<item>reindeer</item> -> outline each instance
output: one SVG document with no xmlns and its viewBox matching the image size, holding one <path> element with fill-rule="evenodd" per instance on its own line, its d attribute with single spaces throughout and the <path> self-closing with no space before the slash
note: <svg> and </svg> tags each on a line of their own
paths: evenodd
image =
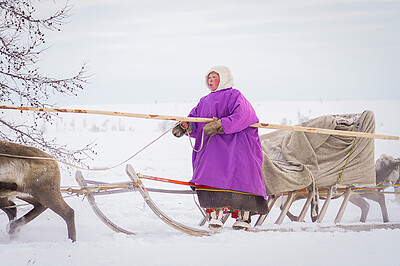
<svg viewBox="0 0 400 266">
<path fill-rule="evenodd" d="M 392 184 L 398 181 L 399 177 L 400 169 L 400 158 L 395 159 L 394 157 L 383 154 L 377 161 L 375 166 L 376 168 L 376 173 L 377 177 L 376 180 L 377 184 L 387 185 Z"/>
<path fill-rule="evenodd" d="M 64 219 L 67 225 L 68 234 L 68 238 L 75 242 L 76 240 L 76 232 L 73 208 L 69 207 L 62 197 L 60 190 L 60 171 L 57 163 L 52 156 L 36 148 L 26 146 L 9 142 L 0 141 L 0 208 L 7 214 L 9 221 L 9 232 L 10 236 L 15 236 L 23 225 L 30 222 L 48 208 L 52 210 Z M 8 208 L 15 206 L 13 199 L 18 198 L 27 202 L 33 205 L 33 209 L 20 218 L 16 219 L 17 213 L 16 208 Z"/>
<path fill-rule="evenodd" d="M 395 183 L 399 178 L 400 158 L 395 159 L 391 156 L 383 154 L 375 163 L 376 177 L 376 185 L 389 185 Z M 377 202 L 380 206 L 383 219 L 384 222 L 389 222 L 388 214 L 385 199 L 385 195 L 378 193 L 364 193 L 362 194 L 353 194 L 350 198 L 350 202 L 361 208 L 361 213 L 360 222 L 365 222 L 368 214 L 370 205 L 364 198 L 366 198 Z"/>
</svg>

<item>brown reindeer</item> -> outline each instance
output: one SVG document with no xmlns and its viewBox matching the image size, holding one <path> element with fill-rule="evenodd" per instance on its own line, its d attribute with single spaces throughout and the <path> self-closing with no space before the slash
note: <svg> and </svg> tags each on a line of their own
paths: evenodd
<svg viewBox="0 0 400 266">
<path fill-rule="evenodd" d="M 49 208 L 62 217 L 65 221 L 67 225 L 69 239 L 76 242 L 76 233 L 73 208 L 69 207 L 62 197 L 60 190 L 60 171 L 57 162 L 48 154 L 36 148 L 26 146 L 8 142 L 0 141 L 0 207 L 7 215 L 9 219 L 9 234 L 14 237 L 23 225 L 33 220 L 44 211 Z M 16 208 L 6 208 L 15 205 L 12 200 L 16 197 L 33 205 L 33 209 L 20 218 L 16 219 L 17 213 Z"/>
</svg>

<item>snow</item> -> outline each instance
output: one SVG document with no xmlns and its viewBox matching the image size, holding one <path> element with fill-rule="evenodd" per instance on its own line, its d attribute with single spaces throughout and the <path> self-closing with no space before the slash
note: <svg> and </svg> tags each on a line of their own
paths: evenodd
<svg viewBox="0 0 400 266">
<path fill-rule="evenodd" d="M 92 211 L 85 198 L 73 196 L 65 200 L 75 211 L 77 234 L 77 242 L 71 243 L 67 238 L 65 222 L 49 209 L 22 229 L 16 239 L 10 239 L 6 232 L 8 220 L 4 213 L 0 213 L 0 246 L 1 265 L 220 265 L 224 264 L 237 265 L 335 265 L 339 264 L 366 265 L 400 265 L 395 257 L 400 231 L 383 229 L 366 232 L 348 232 L 338 229 L 326 232 L 303 231 L 301 224 L 284 220 L 282 227 L 291 228 L 293 232 L 239 232 L 231 229 L 232 219 L 228 221 L 223 231 L 210 237 L 193 237 L 173 229 L 159 220 L 145 204 L 138 192 L 96 197 L 96 201 L 103 212 L 116 224 L 138 234 L 130 236 L 113 232 L 100 221 Z M 80 114 L 62 114 L 61 119 L 52 125 L 42 125 L 47 136 L 57 138 L 59 142 L 68 143 L 73 147 L 79 147 L 91 141 L 97 141 L 96 155 L 93 161 L 87 161 L 91 167 L 109 167 L 117 165 L 131 156 L 151 142 L 175 123 L 168 121 Z M 327 114 L 359 113 L 368 108 L 375 113 L 377 134 L 400 135 L 399 107 L 400 101 L 342 101 L 322 102 L 252 102 L 261 122 L 276 124 L 296 124 L 300 121 Z M 186 181 L 191 178 L 191 147 L 187 138 L 176 139 L 170 133 L 152 144 L 128 162 L 140 173 Z M 151 197 L 166 214 L 184 224 L 195 227 L 201 219 L 201 215 L 195 203 L 196 197 L 189 195 L 151 193 Z M 172 104 L 73 106 L 67 108 L 80 108 L 151 114 L 185 116 L 195 103 Z M 113 182 L 130 181 L 125 172 L 125 163 L 107 171 L 82 171 L 86 179 Z M 400 158 L 400 141 L 376 140 L 376 159 L 384 153 Z M 400 208 L 393 195 L 387 195 L 387 201 L 390 220 L 400 222 Z M 357 223 L 361 211 L 350 203 L 343 218 L 342 223 Z M 62 186 L 78 186 L 74 179 L 75 169 L 69 169 L 62 165 Z M 333 200 L 323 224 L 332 224 L 342 200 Z M 377 223 L 381 221 L 380 208 L 372 201 L 367 223 Z M 144 180 L 146 187 L 176 189 L 187 189 L 181 186 Z M 280 212 L 275 207 L 261 228 L 276 228 L 273 224 Z M 295 213 L 299 213 L 304 201 L 297 201 L 291 209 Z M 6 111 L 4 115 L 10 115 L 19 120 L 20 112 Z M 20 214 L 29 209 L 27 205 L 19 209 Z M 260 134 L 270 130 L 260 129 Z M 306 222 L 311 220 L 307 214 Z"/>
</svg>

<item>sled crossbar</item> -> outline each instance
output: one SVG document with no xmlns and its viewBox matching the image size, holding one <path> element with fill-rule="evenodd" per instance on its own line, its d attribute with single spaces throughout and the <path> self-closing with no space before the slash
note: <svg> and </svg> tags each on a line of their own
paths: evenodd
<svg viewBox="0 0 400 266">
<path fill-rule="evenodd" d="M 65 187 L 61 188 L 61 192 L 65 193 L 74 194 L 78 194 L 83 195 L 89 193 L 96 193 L 96 195 L 111 194 L 116 193 L 136 191 L 133 183 L 128 181 L 127 182 L 111 183 L 97 181 L 87 180 L 86 181 L 88 185 L 77 188 L 69 187 Z M 353 187 L 352 189 L 353 193 L 357 193 L 361 194 L 368 193 L 395 194 L 400 194 L 399 192 L 392 192 L 382 191 L 383 189 L 391 187 L 399 187 L 400 184 L 384 185 L 368 187 Z M 140 179 L 145 179 L 154 181 L 194 187 L 196 186 L 194 183 L 177 180 L 136 173 Z M 150 188 L 146 188 L 151 192 L 167 193 L 176 194 L 197 194 L 192 190 L 173 190 Z M 328 194 L 329 187 L 320 187 L 319 189 L 321 197 Z M 306 196 L 309 192 L 305 189 L 297 190 L 298 195 Z M 336 192 L 344 194 L 347 188 L 336 188 Z M 290 192 L 283 192 L 282 194 L 286 196 Z"/>
<path fill-rule="evenodd" d="M 103 115 L 118 116 L 152 119 L 175 121 L 198 122 L 202 122 L 206 123 L 215 121 L 215 118 L 208 118 L 186 117 L 163 115 L 144 114 L 109 111 L 78 109 L 50 108 L 25 107 L 11 106 L 6 106 L 2 105 L 0 109 L 4 109 L 26 111 L 51 112 L 60 113 L 68 113 L 91 114 Z M 345 131 L 339 130 L 335 130 L 320 128 L 314 128 L 298 126 L 281 125 L 265 123 L 256 123 L 250 126 L 253 127 L 271 129 L 287 130 L 311 133 L 325 134 L 345 136 L 369 138 L 378 139 L 395 140 L 399 140 L 399 136 L 395 136 L 376 134 L 364 132 Z"/>
</svg>

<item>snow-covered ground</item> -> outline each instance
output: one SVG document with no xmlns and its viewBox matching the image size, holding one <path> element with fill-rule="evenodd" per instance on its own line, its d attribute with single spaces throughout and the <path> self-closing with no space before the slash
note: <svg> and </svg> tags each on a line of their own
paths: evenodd
<svg viewBox="0 0 400 266">
<path fill-rule="evenodd" d="M 193 237 L 170 228 L 154 215 L 137 192 L 96 197 L 96 202 L 114 223 L 138 234 L 130 236 L 113 232 L 100 221 L 92 211 L 87 201 L 80 197 L 70 197 L 65 200 L 75 210 L 77 233 L 77 243 L 71 243 L 67 238 L 65 223 L 59 216 L 48 210 L 23 228 L 16 239 L 10 240 L 6 233 L 7 215 L 0 213 L 0 265 L 232 265 L 400 265 L 397 255 L 400 230 L 376 230 L 368 232 L 346 232 L 339 230 L 328 232 L 301 231 L 301 224 L 292 223 L 286 218 L 282 226 L 291 228 L 296 232 L 238 232 L 231 229 L 232 220 L 227 222 L 226 227 L 221 233 L 208 237 Z M 91 141 L 97 141 L 97 157 L 87 163 L 92 167 L 111 167 L 125 160 L 159 136 L 175 123 L 166 121 L 93 115 L 62 114 L 61 119 L 52 125 L 41 125 L 49 137 L 56 137 L 59 141 L 78 148 Z M 350 102 L 336 101 L 327 102 L 252 102 L 261 122 L 279 124 L 293 124 L 325 114 L 359 113 L 367 109 L 375 113 L 377 134 L 400 135 L 400 101 L 360 101 Z M 177 139 L 168 133 L 129 161 L 139 173 L 187 181 L 191 175 L 191 147 L 188 138 Z M 151 193 L 152 198 L 166 214 L 185 224 L 196 227 L 201 218 L 192 195 L 180 195 Z M 185 116 L 196 103 L 180 104 L 172 104 L 73 106 L 73 108 Z M 128 181 L 124 164 L 107 171 L 83 171 L 86 179 L 111 182 Z M 376 140 L 376 158 L 384 153 L 400 158 L 400 141 Z M 391 221 L 400 221 L 400 206 L 394 202 L 394 196 L 388 195 L 387 202 Z M 343 218 L 342 223 L 357 223 L 360 214 L 359 209 L 350 204 Z M 74 179 L 75 171 L 62 166 L 62 186 L 78 186 Z M 328 211 L 325 222 L 331 225 L 342 200 L 334 200 Z M 368 222 L 381 222 L 379 207 L 372 201 Z M 177 189 L 181 186 L 145 180 L 145 185 L 149 187 Z M 276 207 L 262 227 L 271 227 L 279 213 Z M 299 212 L 303 202 L 296 202 L 291 210 Z M 4 115 L 20 116 L 19 112 L 9 111 Z M 30 207 L 20 207 L 21 214 Z M 260 134 L 270 130 L 260 129 Z"/>
</svg>

